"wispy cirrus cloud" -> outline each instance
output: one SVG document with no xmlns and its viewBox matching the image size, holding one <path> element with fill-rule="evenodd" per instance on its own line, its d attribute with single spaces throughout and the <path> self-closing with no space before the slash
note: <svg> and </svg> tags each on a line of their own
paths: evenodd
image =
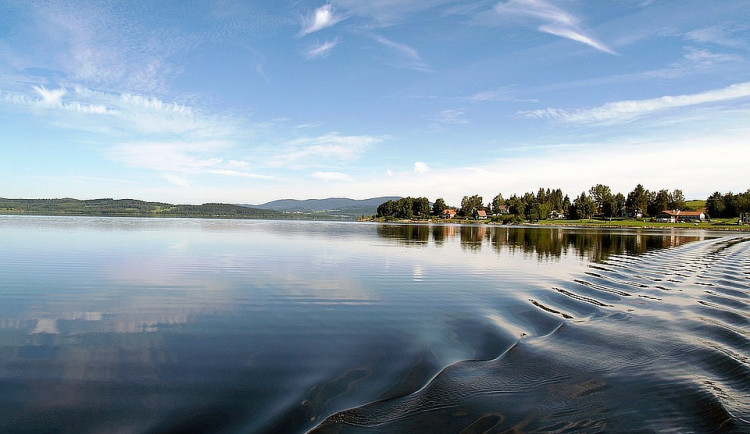
<svg viewBox="0 0 750 434">
<path fill-rule="evenodd" d="M 300 138 L 287 142 L 285 152 L 270 158 L 267 164 L 271 166 L 283 166 L 296 165 L 303 166 L 323 160 L 348 161 L 356 159 L 371 145 L 382 142 L 385 138 L 373 136 L 344 136 L 334 132 L 320 136 Z"/>
<path fill-rule="evenodd" d="M 351 14 L 368 20 L 370 24 L 367 27 L 385 27 L 394 25 L 402 22 L 414 16 L 431 14 L 433 17 L 436 13 L 433 9 L 444 8 L 439 12 L 445 14 L 449 12 L 444 6 L 452 4 L 459 5 L 452 9 L 460 11 L 467 6 L 465 2 L 453 0 L 437 0 L 425 1 L 403 0 L 384 0 L 372 1 L 350 0 L 331 0 L 335 5 Z"/>
<path fill-rule="evenodd" d="M 465 117 L 465 111 L 462 109 L 447 109 L 441 111 L 437 114 L 431 118 L 431 119 L 436 127 L 442 125 L 463 125 L 468 123 L 468 121 Z"/>
<path fill-rule="evenodd" d="M 303 27 L 299 35 L 305 35 L 333 26 L 345 18 L 344 16 L 335 14 L 334 8 L 331 4 L 327 4 L 318 8 L 309 16 L 303 18 Z"/>
<path fill-rule="evenodd" d="M 417 50 L 405 44 L 399 43 L 379 35 L 372 35 L 373 39 L 382 45 L 388 48 L 397 54 L 400 60 L 393 64 L 396 66 L 426 72 L 430 72 L 431 70 L 425 61 L 423 61 Z"/>
<path fill-rule="evenodd" d="M 251 133 L 240 126 L 240 122 L 229 116 L 222 116 L 205 113 L 186 105 L 133 93 L 119 93 L 95 91 L 81 86 L 50 89 L 43 86 L 33 86 L 30 93 L 0 91 L 0 104 L 8 104 L 22 110 L 26 110 L 38 117 L 58 126 L 74 130 L 102 132 L 120 135 L 135 135 L 139 134 L 160 135 L 179 135 L 186 139 L 227 138 Z"/>
<path fill-rule="evenodd" d="M 419 162 L 414 162 L 414 173 L 417 174 L 422 174 L 428 172 L 430 169 L 428 165 L 426 163 L 417 161 Z"/>
<path fill-rule="evenodd" d="M 317 42 L 310 47 L 308 49 L 305 54 L 305 58 L 312 59 L 325 57 L 338 45 L 339 41 L 337 37 L 336 39 L 328 41 L 322 42 L 324 43 Z"/>
<path fill-rule="evenodd" d="M 743 28 L 730 28 L 723 26 L 710 26 L 685 33 L 685 37 L 689 40 L 695 42 L 713 44 L 727 47 L 738 48 L 748 48 L 749 44 L 745 36 L 748 29 L 746 26 Z"/>
<path fill-rule="evenodd" d="M 63 72 L 58 77 L 58 83 L 143 92 L 162 91 L 168 87 L 169 78 L 179 71 L 169 61 L 175 54 L 194 47 L 198 41 L 193 34 L 177 31 L 173 28 L 149 28 L 144 22 L 142 8 L 136 7 L 125 9 L 105 3 L 85 2 L 72 6 L 63 2 L 52 2 L 32 5 L 29 24 L 20 30 L 27 41 L 26 50 L 14 53 L 17 65 L 28 65 Z M 30 53 L 36 53 L 38 58 L 30 59 Z M 42 63 L 38 61 L 40 53 L 44 54 Z"/>
<path fill-rule="evenodd" d="M 473 102 L 536 102 L 539 100 L 533 99 L 524 99 L 517 96 L 513 86 L 499 87 L 501 88 L 492 89 L 475 93 L 467 97 L 462 98 Z"/>
<path fill-rule="evenodd" d="M 541 23 L 538 28 L 539 31 L 585 44 L 602 52 L 613 54 L 618 54 L 601 42 L 588 35 L 580 27 L 580 19 L 572 14 L 556 6 L 545 0 L 511 0 L 501 2 L 495 7 L 495 11 L 502 15 L 514 16 L 533 20 Z"/>
<path fill-rule="evenodd" d="M 741 60 L 740 56 L 733 55 L 722 53 L 718 53 L 703 49 L 698 49 L 690 47 L 685 49 L 684 58 L 693 65 L 701 67 L 712 66 L 717 64 L 737 61 Z"/>
<path fill-rule="evenodd" d="M 350 182 L 354 180 L 350 175 L 340 172 L 314 172 L 312 175 L 313 178 L 319 181 L 326 182 Z"/>
<path fill-rule="evenodd" d="M 626 122 L 643 116 L 678 108 L 721 102 L 750 97 L 750 81 L 731 85 L 725 88 L 692 94 L 672 96 L 665 96 L 657 98 L 642 100 L 631 100 L 608 103 L 601 106 L 589 109 L 572 109 L 574 110 L 551 108 L 523 112 L 519 113 L 525 117 L 559 120 L 574 123 L 619 123 Z"/>
</svg>

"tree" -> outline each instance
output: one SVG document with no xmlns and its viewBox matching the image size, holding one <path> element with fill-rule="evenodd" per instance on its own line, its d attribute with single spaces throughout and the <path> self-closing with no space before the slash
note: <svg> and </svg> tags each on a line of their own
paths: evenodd
<svg viewBox="0 0 750 434">
<path fill-rule="evenodd" d="M 409 197 L 398 199 L 396 209 L 396 217 L 402 218 L 409 219 L 413 217 L 413 198 Z"/>
<path fill-rule="evenodd" d="M 738 213 L 746 213 L 750 212 L 750 188 L 744 193 L 740 193 L 735 196 L 735 208 Z"/>
<path fill-rule="evenodd" d="M 587 196 L 585 192 L 582 192 L 574 201 L 572 207 L 575 211 L 575 217 L 580 219 L 587 218 L 591 219 L 596 209 L 596 203 L 591 197 Z"/>
<path fill-rule="evenodd" d="M 406 197 L 395 201 L 391 200 L 385 202 L 379 205 L 377 209 L 377 217 L 392 217 L 409 219 L 415 216 L 425 216 L 429 215 L 429 202 L 427 198 L 418 198 Z"/>
<path fill-rule="evenodd" d="M 509 213 L 517 216 L 521 219 L 526 219 L 525 210 L 525 204 L 521 198 L 514 194 L 507 201 Z"/>
<path fill-rule="evenodd" d="M 717 218 L 724 217 L 725 208 L 723 195 L 717 191 L 712 194 L 706 199 L 706 206 L 707 212 L 710 217 Z"/>
<path fill-rule="evenodd" d="M 377 217 L 392 217 L 395 213 L 395 209 L 396 201 L 389 200 L 380 204 L 377 209 Z"/>
<path fill-rule="evenodd" d="M 627 211 L 631 213 L 635 213 L 638 209 L 641 212 L 647 212 L 648 200 L 649 195 L 649 191 L 644 188 L 641 184 L 638 184 L 627 196 L 625 204 Z"/>
<path fill-rule="evenodd" d="M 465 216 L 470 216 L 474 214 L 478 210 L 483 208 L 483 201 L 481 196 L 477 195 L 470 196 L 464 196 L 461 203 L 461 213 Z"/>
<path fill-rule="evenodd" d="M 572 206 L 569 196 L 566 194 L 563 199 L 562 204 L 562 210 L 565 215 L 569 215 L 571 204 Z"/>
<path fill-rule="evenodd" d="M 546 190 L 545 192 L 545 189 L 540 187 L 537 193 L 536 198 L 536 202 L 539 204 L 545 204 L 548 199 L 548 195 Z"/>
<path fill-rule="evenodd" d="M 498 193 L 493 199 L 491 205 L 491 209 L 494 214 L 499 214 L 500 212 L 500 207 L 506 205 L 506 201 L 503 198 L 502 194 Z"/>
<path fill-rule="evenodd" d="M 669 205 L 671 201 L 670 193 L 666 189 L 662 189 L 649 198 L 649 202 L 647 207 L 649 215 L 654 216 L 665 210 L 669 209 Z"/>
<path fill-rule="evenodd" d="M 555 210 L 565 212 L 564 197 L 563 193 L 561 189 L 557 189 L 552 191 L 548 195 L 548 202 L 552 210 Z"/>
<path fill-rule="evenodd" d="M 593 200 L 596 205 L 596 209 L 595 213 L 603 213 L 607 215 L 604 211 L 605 204 L 612 199 L 612 195 L 610 187 L 602 184 L 598 184 L 589 190 L 590 195 L 589 197 Z"/>
<path fill-rule="evenodd" d="M 685 209 L 686 201 L 684 196 L 681 190 L 675 188 L 670 195 L 670 202 L 668 208 L 671 209 Z"/>
<path fill-rule="evenodd" d="M 433 215 L 440 215 L 447 207 L 447 206 L 443 198 L 438 198 L 433 205 L 432 211 Z"/>
<path fill-rule="evenodd" d="M 413 200 L 412 205 L 412 210 L 414 215 L 422 217 L 426 217 L 429 216 L 430 212 L 429 200 L 425 197 L 421 197 Z"/>
</svg>

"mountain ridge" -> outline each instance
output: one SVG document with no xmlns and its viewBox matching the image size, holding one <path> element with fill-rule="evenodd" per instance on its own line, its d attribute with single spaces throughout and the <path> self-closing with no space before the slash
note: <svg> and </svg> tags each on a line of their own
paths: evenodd
<svg viewBox="0 0 750 434">
<path fill-rule="evenodd" d="M 291 199 L 281 199 L 255 205 L 243 204 L 245 206 L 261 209 L 265 209 L 286 212 L 329 212 L 338 211 L 349 214 L 353 212 L 359 214 L 374 214 L 380 204 L 389 200 L 396 200 L 400 198 L 399 196 L 383 196 L 359 200 L 341 197 L 335 197 L 323 199 L 307 199 L 303 200 Z"/>
</svg>

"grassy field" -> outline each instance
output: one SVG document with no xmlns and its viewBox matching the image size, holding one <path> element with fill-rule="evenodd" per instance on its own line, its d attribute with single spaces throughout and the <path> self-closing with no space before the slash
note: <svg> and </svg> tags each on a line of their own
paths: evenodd
<svg viewBox="0 0 750 434">
<path fill-rule="evenodd" d="M 612 221 L 583 219 L 579 220 L 543 220 L 536 223 L 543 225 L 575 226 L 586 227 L 606 227 L 610 228 L 614 227 L 631 228 L 673 228 L 694 229 L 717 230 L 727 230 L 750 231 L 750 225 L 738 225 L 736 217 L 733 219 L 714 219 L 710 222 L 692 223 L 680 223 L 658 222 L 638 220 L 614 220 Z"/>
</svg>

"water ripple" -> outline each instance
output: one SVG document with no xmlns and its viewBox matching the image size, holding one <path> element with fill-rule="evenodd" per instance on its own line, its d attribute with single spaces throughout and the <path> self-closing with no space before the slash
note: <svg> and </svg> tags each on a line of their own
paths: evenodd
<svg viewBox="0 0 750 434">
<path fill-rule="evenodd" d="M 417 431 L 490 432 L 509 430 L 556 432 L 643 431 L 675 430 L 745 432 L 750 429 L 750 318 L 748 314 L 750 237 L 737 236 L 693 243 L 636 257 L 614 256 L 569 281 L 536 292 L 526 300 L 543 314 L 559 318 L 562 322 L 548 334 L 522 337 L 514 346 L 490 360 L 461 361 L 447 366 L 415 392 L 341 411 L 325 419 L 313 432 L 402 432 Z M 651 405 L 656 401 L 669 405 Z"/>
</svg>

